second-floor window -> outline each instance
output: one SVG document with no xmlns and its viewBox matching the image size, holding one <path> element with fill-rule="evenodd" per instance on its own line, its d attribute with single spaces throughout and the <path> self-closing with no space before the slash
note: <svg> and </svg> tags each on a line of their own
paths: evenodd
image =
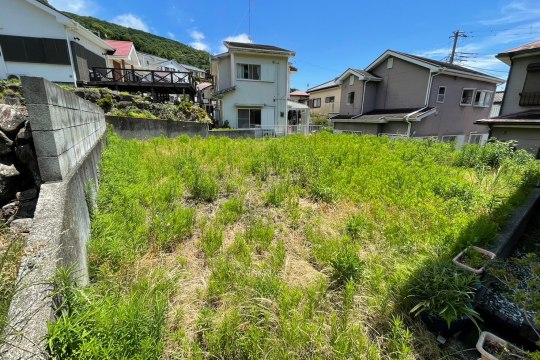
<svg viewBox="0 0 540 360">
<path fill-rule="evenodd" d="M 335 101 L 335 97 L 333 96 L 329 97 L 326 97 L 325 99 L 325 103 L 334 103 Z"/>
<path fill-rule="evenodd" d="M 347 95 L 347 104 L 350 105 L 354 103 L 355 96 L 355 92 L 349 92 Z"/>
<path fill-rule="evenodd" d="M 445 98 L 446 88 L 445 86 L 440 86 L 438 89 L 437 99 L 437 103 L 444 103 Z"/>
<path fill-rule="evenodd" d="M 474 90 L 476 89 L 466 88 L 464 90 L 463 88 L 462 95 L 460 105 L 472 105 L 474 93 Z"/>
<path fill-rule="evenodd" d="M 238 64 L 237 75 L 238 79 L 259 80 L 261 79 L 261 65 L 249 64 Z"/>
<path fill-rule="evenodd" d="M 473 105 L 475 106 L 482 107 L 489 107 L 491 104 L 492 94 L 494 94 L 490 91 L 482 90 L 477 90 L 475 93 Z"/>
</svg>

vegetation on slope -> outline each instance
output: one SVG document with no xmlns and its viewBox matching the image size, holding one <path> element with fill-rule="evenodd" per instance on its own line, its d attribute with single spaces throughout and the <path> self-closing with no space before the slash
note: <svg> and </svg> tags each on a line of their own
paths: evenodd
<svg viewBox="0 0 540 360">
<path fill-rule="evenodd" d="M 195 66 L 204 69 L 209 69 L 209 59 L 210 55 L 207 51 L 198 50 L 177 41 L 169 39 L 139 30 L 126 27 L 88 16 L 81 16 L 76 14 L 65 12 L 66 15 L 72 18 L 88 29 L 99 35 L 101 37 L 107 39 L 131 41 L 134 43 L 137 50 L 168 59 L 172 59 L 184 64 Z"/>
<path fill-rule="evenodd" d="M 214 138 L 154 139 L 146 142 L 122 140 L 111 133 L 103 158 L 98 207 L 92 215 L 92 237 L 89 246 L 92 285 L 78 290 L 63 275 L 58 282 L 65 299 L 59 321 L 50 327 L 49 349 L 54 357 L 85 359 L 156 359 L 160 358 L 229 359 L 342 359 L 359 358 L 432 359 L 444 357 L 433 336 L 411 316 L 410 292 L 435 264 L 444 265 L 465 245 L 488 243 L 512 209 L 522 202 L 538 172 L 538 163 L 522 152 L 514 153 L 497 144 L 482 148 L 470 146 L 458 153 L 448 144 L 321 133 L 310 137 L 297 136 L 265 140 Z"/>
</svg>

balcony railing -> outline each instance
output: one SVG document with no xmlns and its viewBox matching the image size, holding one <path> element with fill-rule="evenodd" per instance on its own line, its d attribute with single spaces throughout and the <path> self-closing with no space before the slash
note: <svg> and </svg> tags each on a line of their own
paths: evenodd
<svg viewBox="0 0 540 360">
<path fill-rule="evenodd" d="M 90 82 L 111 83 L 120 83 L 144 85 L 162 85 L 166 86 L 175 85 L 194 85 L 194 81 L 191 72 L 183 72 L 156 70 L 145 70 L 121 68 L 104 68 L 96 67 L 91 71 L 90 78 Z"/>
<path fill-rule="evenodd" d="M 540 92 L 522 92 L 524 93 L 520 93 L 520 98 L 519 105 L 522 106 L 536 106 L 540 105 Z"/>
</svg>

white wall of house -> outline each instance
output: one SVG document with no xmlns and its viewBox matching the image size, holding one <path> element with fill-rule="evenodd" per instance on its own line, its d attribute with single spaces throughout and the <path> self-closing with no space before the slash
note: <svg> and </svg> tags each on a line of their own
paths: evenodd
<svg viewBox="0 0 540 360">
<path fill-rule="evenodd" d="M 261 123 L 263 127 L 276 125 L 283 126 L 287 125 L 287 101 L 289 90 L 288 86 L 289 80 L 288 58 L 284 56 L 278 56 L 235 53 L 233 57 L 234 64 L 231 68 L 230 61 L 220 61 L 219 68 L 219 84 L 236 85 L 236 90 L 225 94 L 222 100 L 222 121 L 228 120 L 231 127 L 238 128 L 238 108 L 261 108 L 262 119 Z M 261 65 L 261 80 L 238 79 L 237 74 L 237 64 L 250 64 Z M 222 77 L 229 76 L 230 82 Z"/>
<path fill-rule="evenodd" d="M 41 10 L 25 1 L 13 1 L 1 0 L 0 23 L 0 34 L 5 35 L 49 38 L 62 39 L 66 39 L 66 31 L 64 25 L 58 22 L 56 17 Z M 15 62 L 5 61 L 5 66 L 7 71 L 7 75 L 13 74 L 19 76 L 23 75 L 30 76 L 41 76 L 51 81 L 71 83 L 75 81 L 72 67 L 68 65 L 42 64 Z M 0 76 L 4 71 L 2 69 Z"/>
</svg>

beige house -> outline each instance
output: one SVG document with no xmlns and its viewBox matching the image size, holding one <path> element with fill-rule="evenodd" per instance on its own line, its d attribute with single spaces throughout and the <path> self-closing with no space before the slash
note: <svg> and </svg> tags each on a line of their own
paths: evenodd
<svg viewBox="0 0 540 360">
<path fill-rule="evenodd" d="M 364 70 L 349 69 L 336 79 L 341 88 L 341 105 L 339 114 L 332 118 L 335 130 L 340 131 L 351 131 L 366 134 L 421 138 L 435 137 L 443 141 L 455 141 L 459 147 L 464 143 L 484 143 L 488 137 L 489 127 L 474 123 L 476 120 L 489 117 L 493 96 L 497 85 L 505 81 L 464 67 L 399 52 L 388 49 Z"/>
<path fill-rule="evenodd" d="M 335 80 L 332 80 L 306 90 L 309 96 L 308 104 L 312 113 L 319 114 L 327 114 L 332 115 L 339 114 L 341 97 L 341 87 L 337 84 Z"/>
<path fill-rule="evenodd" d="M 500 140 L 517 140 L 517 148 L 526 149 L 540 159 L 540 40 L 497 54 L 497 58 L 510 66 L 510 70 L 503 98 L 499 116 L 489 119 L 482 119 L 475 123 L 490 126 L 490 137 L 496 138 Z"/>
</svg>

